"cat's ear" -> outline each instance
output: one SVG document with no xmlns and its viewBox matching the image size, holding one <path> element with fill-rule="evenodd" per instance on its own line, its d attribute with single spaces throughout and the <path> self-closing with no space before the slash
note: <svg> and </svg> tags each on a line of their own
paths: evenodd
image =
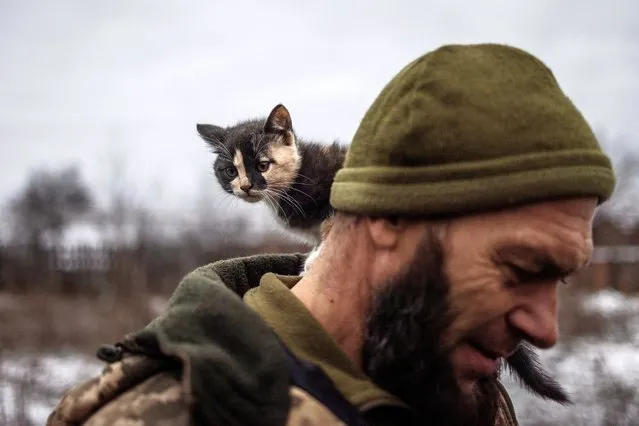
<svg viewBox="0 0 639 426">
<path fill-rule="evenodd" d="M 289 112 L 284 105 L 278 104 L 273 108 L 268 117 L 265 123 L 264 128 L 265 133 L 286 133 L 292 131 L 292 122 L 291 117 Z"/>
<path fill-rule="evenodd" d="M 226 135 L 226 130 L 223 128 L 215 125 L 207 124 L 197 124 L 196 127 L 199 134 L 202 139 L 203 139 L 213 147 L 216 153 L 223 145 Z"/>
</svg>

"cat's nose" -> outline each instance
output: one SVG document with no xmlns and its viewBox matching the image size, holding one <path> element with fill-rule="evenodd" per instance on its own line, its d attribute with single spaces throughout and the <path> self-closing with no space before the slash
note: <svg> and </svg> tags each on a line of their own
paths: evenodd
<svg viewBox="0 0 639 426">
<path fill-rule="evenodd" d="M 249 193 L 250 189 L 252 188 L 252 184 L 248 183 L 240 186 L 240 189 L 247 193 Z"/>
</svg>

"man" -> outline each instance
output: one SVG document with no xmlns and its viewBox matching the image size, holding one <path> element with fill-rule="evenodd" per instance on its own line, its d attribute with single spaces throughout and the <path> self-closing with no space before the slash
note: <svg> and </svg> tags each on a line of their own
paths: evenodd
<svg viewBox="0 0 639 426">
<path fill-rule="evenodd" d="M 588 263 L 592 250 L 591 229 L 595 208 L 612 194 L 615 180 L 608 156 L 604 155 L 586 121 L 560 89 L 551 71 L 533 55 L 513 47 L 486 44 L 444 46 L 419 58 L 402 69 L 382 91 L 363 118 L 332 188 L 331 203 L 337 212 L 319 255 L 303 278 L 294 276 L 305 257 L 300 255 L 269 255 L 223 261 L 200 268 L 187 276 L 173 295 L 168 310 L 145 328 L 99 354 L 111 363 L 102 374 L 70 391 L 49 418 L 49 425 L 217 424 L 310 425 L 364 424 L 517 425 L 511 401 L 499 381 L 500 364 L 524 342 L 545 349 L 557 342 L 556 287 L 565 278 Z"/>
</svg>

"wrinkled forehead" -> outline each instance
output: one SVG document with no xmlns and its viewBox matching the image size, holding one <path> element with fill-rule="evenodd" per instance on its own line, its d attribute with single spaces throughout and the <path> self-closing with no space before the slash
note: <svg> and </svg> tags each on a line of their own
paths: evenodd
<svg viewBox="0 0 639 426">
<path fill-rule="evenodd" d="M 595 198 L 580 198 L 542 202 L 489 212 L 430 220 L 416 220 L 407 234 L 409 253 L 402 257 L 406 260 L 425 255 L 418 248 L 421 239 L 427 234 L 423 232 L 430 228 L 434 234 L 430 238 L 436 237 L 443 246 L 443 254 L 447 262 L 452 262 L 457 269 L 466 270 L 469 274 L 480 273 L 479 269 L 485 271 L 487 267 L 502 263 L 517 264 L 529 270 L 548 272 L 551 276 L 566 276 L 587 265 L 590 261 L 593 252 L 592 229 L 594 214 L 597 203 Z"/>
<path fill-rule="evenodd" d="M 592 227 L 596 205 L 596 198 L 573 198 L 532 204 L 493 215 L 487 215 L 478 221 L 477 225 L 486 229 L 482 232 L 491 243 L 491 251 L 496 255 L 502 257 L 510 256 L 531 259 L 540 267 L 546 267 L 562 275 L 567 275 L 588 264 L 593 252 Z"/>
</svg>

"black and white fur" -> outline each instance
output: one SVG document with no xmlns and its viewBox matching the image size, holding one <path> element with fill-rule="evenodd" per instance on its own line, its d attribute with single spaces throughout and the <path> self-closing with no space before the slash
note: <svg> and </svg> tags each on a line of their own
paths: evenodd
<svg viewBox="0 0 639 426">
<path fill-rule="evenodd" d="M 276 219 L 283 227 L 314 247 L 306 263 L 304 271 L 316 256 L 321 242 L 320 226 L 333 212 L 329 202 L 331 184 L 338 169 L 342 167 L 347 147 L 336 142 L 329 145 L 299 139 L 294 131 L 290 114 L 283 104 L 277 104 L 266 118 L 246 120 L 226 128 L 209 124 L 197 124 L 197 132 L 213 148 L 213 152 L 218 154 L 213 166 L 217 180 L 225 191 L 248 202 L 265 201 Z"/>
</svg>

